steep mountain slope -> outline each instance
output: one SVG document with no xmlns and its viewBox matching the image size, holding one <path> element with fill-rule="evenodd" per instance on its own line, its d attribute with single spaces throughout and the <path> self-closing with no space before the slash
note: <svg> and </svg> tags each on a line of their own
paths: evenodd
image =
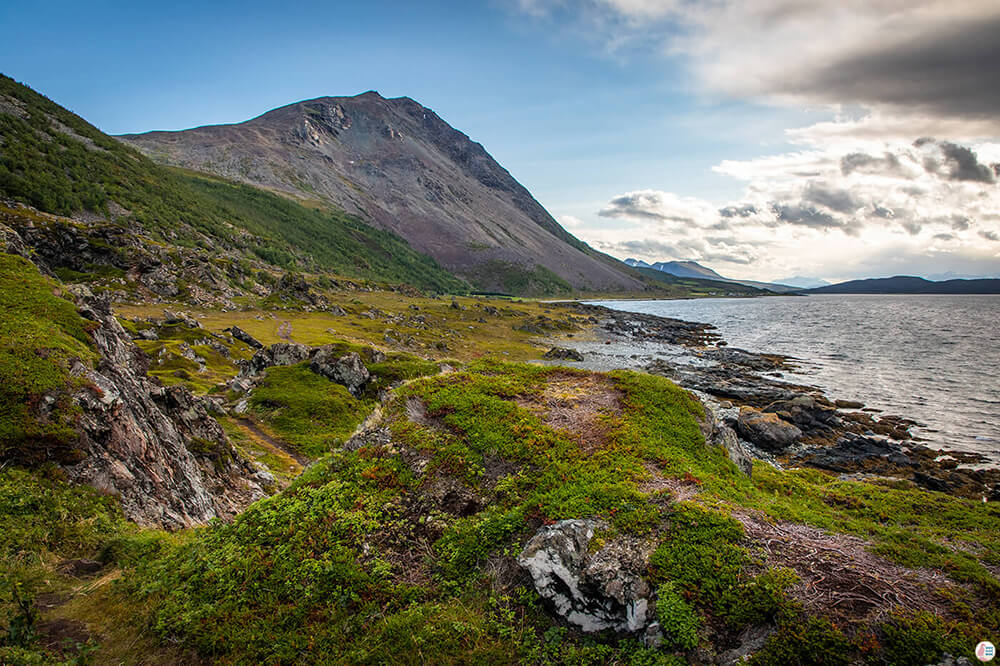
<svg viewBox="0 0 1000 666">
<path fill-rule="evenodd" d="M 636 268 L 648 268 L 678 277 L 685 278 L 711 280 L 741 285 L 757 289 L 770 291 L 776 293 L 786 293 L 799 290 L 789 285 L 749 280 L 740 280 L 723 277 L 715 271 L 694 261 L 678 261 L 658 262 L 651 264 L 630 258 L 623 263 Z"/>
<path fill-rule="evenodd" d="M 774 293 L 732 281 L 704 279 L 703 278 L 681 277 L 649 267 L 636 267 L 636 271 L 642 275 L 663 285 L 667 292 L 666 297 L 686 298 L 725 295 L 752 296 L 764 296 Z"/>
<path fill-rule="evenodd" d="M 589 248 L 563 229 L 527 191 L 477 143 L 442 120 L 433 111 L 408 98 L 385 99 L 373 91 L 353 97 L 324 97 L 284 106 L 240 124 L 201 127 L 177 132 L 154 132 L 120 137 L 160 162 L 213 173 L 288 194 L 301 199 L 331 203 L 396 233 L 481 289 L 542 293 L 574 288 L 599 291 L 642 290 L 643 282 L 619 262 Z"/>
<path fill-rule="evenodd" d="M 993 294 L 1000 293 L 1000 279 L 958 279 L 936 282 L 913 276 L 895 276 L 890 278 L 882 278 L 855 280 L 808 290 L 804 293 L 825 294 Z"/>
<path fill-rule="evenodd" d="M 240 290 L 239 286 L 255 279 L 253 269 L 310 271 L 399 283 L 441 291 L 462 291 L 468 287 L 393 233 L 379 230 L 339 210 L 318 211 L 263 191 L 216 178 L 209 179 L 156 164 L 50 100 L 7 77 L 0 75 L 0 200 L 8 198 L 42 211 L 75 218 L 76 228 L 69 228 L 65 220 L 58 235 L 75 237 L 60 261 L 46 260 L 50 267 L 90 273 L 87 263 L 128 272 L 134 267 L 136 278 L 165 267 L 178 281 L 174 263 L 204 263 L 201 276 L 183 275 L 183 281 L 213 292 Z M 72 264 L 82 242 L 100 235 L 101 252 L 90 252 L 77 264 Z M 198 257 L 177 258 L 189 250 L 197 250 Z M 163 296 L 176 296 L 177 284 L 167 291 Z"/>
</svg>

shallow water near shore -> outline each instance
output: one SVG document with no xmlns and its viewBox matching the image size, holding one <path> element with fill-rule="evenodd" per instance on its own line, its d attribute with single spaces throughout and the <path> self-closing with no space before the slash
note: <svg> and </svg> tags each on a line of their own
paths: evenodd
<svg viewBox="0 0 1000 666">
<path fill-rule="evenodd" d="M 817 386 L 832 398 L 855 400 L 885 412 L 909 417 L 924 425 L 912 431 L 930 446 L 980 453 L 1000 464 L 1000 295 L 820 295 L 804 297 L 770 297 L 750 299 L 712 299 L 660 301 L 593 301 L 608 308 L 714 324 L 722 338 L 731 346 L 758 352 L 783 354 L 797 358 L 801 369 L 785 373 L 785 379 Z"/>
</svg>

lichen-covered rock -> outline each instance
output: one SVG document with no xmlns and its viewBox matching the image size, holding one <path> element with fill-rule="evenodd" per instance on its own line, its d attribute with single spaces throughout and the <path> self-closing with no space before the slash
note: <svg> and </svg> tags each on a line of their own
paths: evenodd
<svg viewBox="0 0 1000 666">
<path fill-rule="evenodd" d="M 312 349 L 306 345 L 295 343 L 275 343 L 255 353 L 253 357 L 244 365 L 241 371 L 241 375 L 258 375 L 269 367 L 294 365 L 309 359 Z"/>
<path fill-rule="evenodd" d="M 312 371 L 346 387 L 352 394 L 357 395 L 370 378 L 370 374 L 358 354 L 353 352 L 337 357 L 330 348 L 320 348 L 313 356 L 310 365 Z"/>
<path fill-rule="evenodd" d="M 177 324 L 183 324 L 191 328 L 200 328 L 202 327 L 201 323 L 186 313 L 182 312 L 174 312 L 167 309 L 163 310 L 164 324 L 168 325 Z"/>
<path fill-rule="evenodd" d="M 606 630 L 633 632 L 644 630 L 651 619 L 649 605 L 652 591 L 643 576 L 647 569 L 653 546 L 633 537 L 620 537 L 590 554 L 589 545 L 596 532 L 605 525 L 599 521 L 575 519 L 559 521 L 553 525 L 543 527 L 528 541 L 517 562 L 528 571 L 539 594 L 550 603 L 555 613 L 588 633 Z"/>
<path fill-rule="evenodd" d="M 774 451 L 781 451 L 797 441 L 802 435 L 802 431 L 794 425 L 785 421 L 775 414 L 771 413 L 761 412 L 751 407 L 743 406 L 740 411 L 737 423 L 737 429 L 741 435 L 751 442 L 767 450 Z"/>
<path fill-rule="evenodd" d="M 219 423 L 210 415 L 211 404 L 182 387 L 166 388 L 152 381 L 146 374 L 149 359 L 134 345 L 111 312 L 109 300 L 93 296 L 84 286 L 72 287 L 81 315 L 97 324 L 91 334 L 101 359 L 94 368 L 77 361 L 70 371 L 83 381 L 73 397 L 81 412 L 78 424 L 80 460 L 63 464 L 68 479 L 91 485 L 119 497 L 125 516 L 140 524 L 174 529 L 207 522 L 213 518 L 228 518 L 266 494 L 264 489 L 274 483 L 272 478 L 246 461 L 233 449 Z"/>
</svg>

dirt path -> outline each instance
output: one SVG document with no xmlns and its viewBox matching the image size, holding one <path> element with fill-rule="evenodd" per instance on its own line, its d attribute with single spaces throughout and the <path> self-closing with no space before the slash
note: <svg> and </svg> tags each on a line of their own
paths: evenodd
<svg viewBox="0 0 1000 666">
<path fill-rule="evenodd" d="M 245 417 L 240 417 L 236 419 L 237 424 L 246 431 L 249 436 L 257 443 L 270 449 L 274 452 L 291 458 L 302 468 L 308 466 L 312 461 L 297 451 L 287 443 L 279 439 L 274 437 L 263 430 L 254 422 L 250 419 Z"/>
</svg>

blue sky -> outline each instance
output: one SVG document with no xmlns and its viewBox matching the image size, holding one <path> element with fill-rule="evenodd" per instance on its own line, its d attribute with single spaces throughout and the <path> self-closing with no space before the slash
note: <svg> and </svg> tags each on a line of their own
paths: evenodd
<svg viewBox="0 0 1000 666">
<path fill-rule="evenodd" d="M 894 123 L 893 109 L 868 91 L 850 90 L 840 99 L 807 88 L 782 90 L 768 83 L 769 72 L 808 50 L 790 43 L 787 51 L 765 52 L 762 63 L 736 50 L 748 29 L 756 47 L 796 37 L 796 17 L 780 31 L 753 16 L 781 8 L 791 0 L 757 0 L 706 18 L 702 9 L 683 0 L 497 0 L 491 2 L 239 3 L 14 2 L 0 5 L 0 25 L 11 26 L 0 45 L 0 68 L 112 134 L 240 121 L 287 103 L 316 96 L 356 94 L 373 88 L 386 96 L 410 95 L 479 142 L 575 234 L 617 256 L 635 255 L 648 260 L 693 258 L 735 276 L 774 278 L 794 272 L 833 278 L 876 273 L 886 251 L 896 249 L 907 272 L 1000 272 L 1000 261 L 990 243 L 1000 221 L 989 218 L 996 183 L 949 178 L 947 140 L 973 151 L 985 165 L 996 150 L 994 125 L 961 110 L 932 108 Z M 937 173 L 907 174 L 935 192 L 919 201 L 896 199 L 877 190 L 887 174 L 843 174 L 842 159 L 863 150 L 875 155 L 892 153 L 921 164 L 936 156 L 944 167 Z M 844 32 L 821 57 L 844 54 L 845 63 L 862 50 L 847 37 L 882 17 L 863 12 L 831 27 Z M 944 190 L 981 185 L 989 200 L 972 211 L 951 209 L 970 192 Z M 905 129 L 931 130 L 938 143 L 916 155 Z M 969 8 L 967 19 L 991 19 L 990 3 L 957 2 Z M 754 215 L 720 217 L 719 209 L 739 205 L 754 207 Z M 863 247 L 871 261 L 844 268 L 845 257 L 857 257 Z M 902 26 L 911 32 L 941 28 L 912 21 Z M 832 194 L 855 191 L 852 210 Z M 808 173 L 800 168 L 805 153 L 818 153 Z M 815 25 L 832 26 L 817 3 Z M 724 30 L 743 11 L 738 33 Z"/>
</svg>

